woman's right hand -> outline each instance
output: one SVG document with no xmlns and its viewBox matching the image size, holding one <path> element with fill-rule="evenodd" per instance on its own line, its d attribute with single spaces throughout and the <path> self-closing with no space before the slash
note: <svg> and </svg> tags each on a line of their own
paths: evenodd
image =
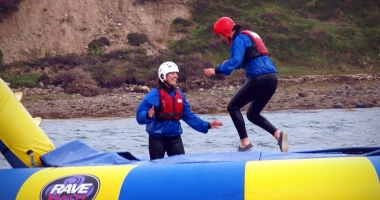
<svg viewBox="0 0 380 200">
<path fill-rule="evenodd" d="M 155 113 L 154 106 L 153 106 L 149 109 L 148 113 L 148 117 L 150 118 L 154 118 L 153 117 Z"/>
<path fill-rule="evenodd" d="M 204 72 L 206 76 L 210 77 L 214 75 L 215 75 L 215 69 L 213 68 L 207 68 L 209 69 L 205 69 Z"/>
</svg>

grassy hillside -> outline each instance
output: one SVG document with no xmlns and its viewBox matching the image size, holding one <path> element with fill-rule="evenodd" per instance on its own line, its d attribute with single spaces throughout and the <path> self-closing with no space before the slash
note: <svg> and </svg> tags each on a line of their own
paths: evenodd
<svg viewBox="0 0 380 200">
<path fill-rule="evenodd" d="M 212 41 L 212 25 L 220 16 L 229 16 L 246 29 L 250 29 L 261 36 L 278 66 L 282 75 L 348 73 L 357 73 L 361 72 L 374 73 L 380 71 L 380 1 L 372 0 L 353 0 L 349 1 L 321 0 L 306 1 L 294 0 L 283 1 L 279 0 L 266 0 L 244 1 L 224 0 L 206 1 L 198 0 L 192 2 L 193 8 L 193 21 L 198 25 L 189 35 L 184 44 L 195 47 L 193 51 L 200 52 L 203 58 L 210 58 L 214 62 L 219 62 L 228 57 L 225 51 L 210 51 L 210 41 Z M 178 49 L 184 49 L 177 43 Z M 217 49 L 215 40 L 213 48 Z M 187 54 L 192 52 L 181 52 Z"/>
<path fill-rule="evenodd" d="M 280 76 L 294 76 L 314 74 L 343 74 L 366 73 L 380 73 L 380 1 L 374 0 L 312 0 L 308 1 L 294 0 L 257 0 L 253 1 L 225 0 L 189 0 L 192 12 L 191 20 L 178 18 L 172 22 L 171 30 L 175 33 L 183 33 L 187 36 L 178 41 L 169 41 L 168 50 L 162 50 L 159 55 L 146 56 L 146 50 L 141 47 L 141 43 L 146 42 L 150 45 L 149 39 L 142 33 L 136 33 L 128 36 L 129 43 L 134 47 L 106 53 L 103 50 L 104 46 L 113 44 L 107 43 L 107 38 L 100 38 L 89 43 L 89 50 L 87 54 L 79 55 L 75 53 L 67 55 L 51 56 L 47 53 L 44 58 L 4 65 L 1 60 L 2 54 L 0 49 L 0 75 L 15 86 L 36 86 L 38 82 L 56 85 L 60 84 L 68 90 L 78 84 L 93 85 L 97 87 L 118 87 L 125 83 L 142 84 L 152 84 L 157 82 L 156 71 L 160 63 L 166 60 L 172 60 L 180 64 L 181 76 L 181 82 L 190 82 L 203 77 L 203 68 L 215 66 L 229 58 L 228 46 L 220 43 L 213 34 L 213 25 L 217 19 L 223 16 L 228 16 L 245 29 L 249 29 L 260 34 L 280 72 Z"/>
</svg>

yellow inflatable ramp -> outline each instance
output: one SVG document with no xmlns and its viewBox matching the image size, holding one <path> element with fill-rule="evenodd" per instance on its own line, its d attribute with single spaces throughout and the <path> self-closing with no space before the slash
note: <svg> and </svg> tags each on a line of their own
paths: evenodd
<svg viewBox="0 0 380 200">
<path fill-rule="evenodd" d="M 38 125 L 39 118 L 34 119 L 21 103 L 22 93 L 13 93 L 6 83 L 0 77 L 0 151 L 11 165 L 13 168 L 36 167 L 41 167 L 42 165 L 40 160 L 40 156 L 46 154 L 46 153 L 55 149 L 54 145 L 44 132 Z"/>
</svg>

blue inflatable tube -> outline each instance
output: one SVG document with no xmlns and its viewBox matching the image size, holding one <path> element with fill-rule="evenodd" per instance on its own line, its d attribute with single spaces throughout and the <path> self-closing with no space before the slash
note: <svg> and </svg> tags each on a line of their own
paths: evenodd
<svg viewBox="0 0 380 200">
<path fill-rule="evenodd" d="M 358 155 L 318 153 L 287 153 L 285 157 L 282 153 L 251 152 L 247 153 L 222 153 L 176 156 L 154 161 L 135 161 L 130 164 L 93 166 L 51 167 L 0 170 L 0 188 L 7 192 L 0 192 L 0 199 L 156 199 L 286 199 L 380 199 L 380 184 L 379 180 L 380 164 L 380 157 L 378 153 L 374 155 Z M 238 160 L 225 159 L 226 156 L 235 156 Z M 216 157 L 211 161 L 206 159 L 211 156 Z"/>
</svg>

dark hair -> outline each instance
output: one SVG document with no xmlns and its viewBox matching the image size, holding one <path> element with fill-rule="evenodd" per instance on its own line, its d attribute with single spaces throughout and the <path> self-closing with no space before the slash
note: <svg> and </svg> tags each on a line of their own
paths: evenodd
<svg viewBox="0 0 380 200">
<path fill-rule="evenodd" d="M 235 24 L 232 30 L 235 30 L 237 32 L 241 32 L 242 26 L 239 24 Z"/>
<path fill-rule="evenodd" d="M 242 30 L 242 29 L 241 25 L 237 24 L 235 24 L 232 30 L 235 31 L 233 36 L 232 37 L 234 40 L 235 38 Z"/>
</svg>

